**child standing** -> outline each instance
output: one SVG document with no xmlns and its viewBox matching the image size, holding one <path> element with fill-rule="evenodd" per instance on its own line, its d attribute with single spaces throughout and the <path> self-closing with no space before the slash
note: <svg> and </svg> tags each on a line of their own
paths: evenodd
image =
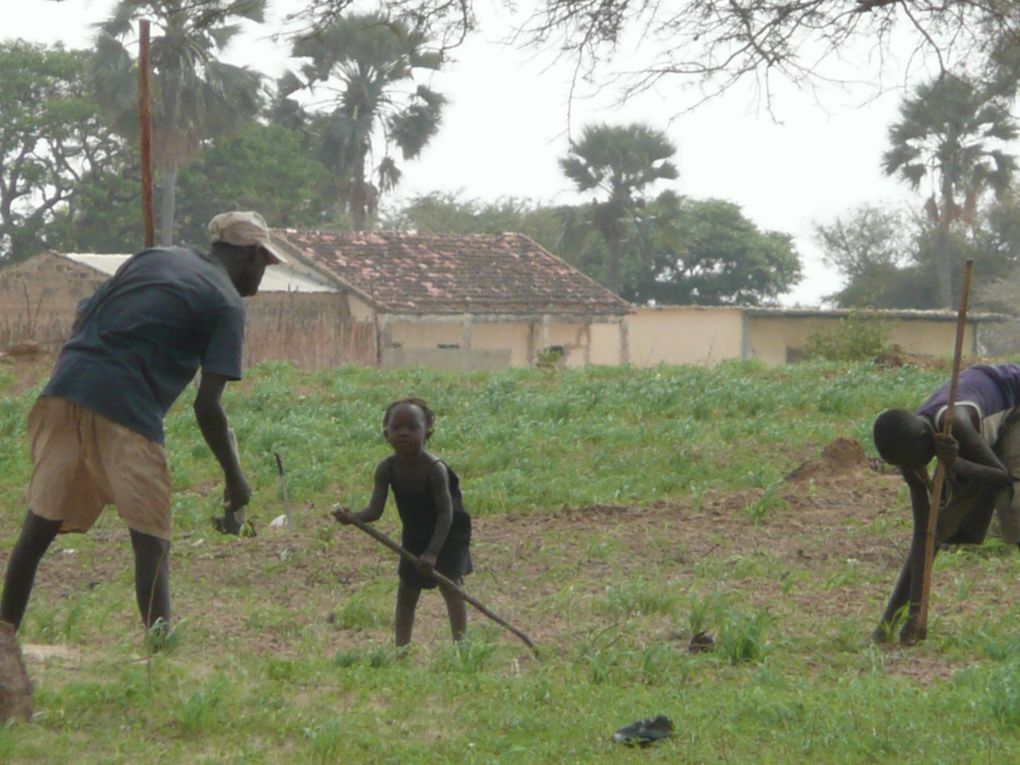
<svg viewBox="0 0 1020 765">
<path fill-rule="evenodd" d="M 333 514 L 340 523 L 350 524 L 353 516 L 369 524 L 379 519 L 384 511 L 389 489 L 393 491 L 402 525 L 402 547 L 419 557 L 416 565 L 402 558 L 398 569 L 399 581 L 395 619 L 395 643 L 402 647 L 411 641 L 415 611 L 422 589 L 439 588 L 447 607 L 453 640 L 459 641 L 466 632 L 466 603 L 456 591 L 437 581 L 432 575 L 435 570 L 457 584 L 473 569 L 470 554 L 471 520 L 463 506 L 458 477 L 446 464 L 424 449 L 433 432 L 435 415 L 422 398 L 408 398 L 395 401 L 387 407 L 383 420 L 383 435 L 394 451 L 393 455 L 380 462 L 375 471 L 373 492 L 368 507 L 355 514 L 347 508 L 337 508 Z"/>
</svg>

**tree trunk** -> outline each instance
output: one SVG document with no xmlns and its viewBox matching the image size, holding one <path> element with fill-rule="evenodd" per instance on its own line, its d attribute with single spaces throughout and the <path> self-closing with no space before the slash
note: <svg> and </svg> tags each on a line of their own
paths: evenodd
<svg viewBox="0 0 1020 765">
<path fill-rule="evenodd" d="M 955 217 L 954 212 L 956 208 L 952 191 L 953 187 L 947 174 L 943 169 L 941 185 L 941 210 L 937 220 L 936 243 L 936 262 L 935 267 L 937 283 L 937 293 L 941 309 L 953 310 L 952 271 L 951 256 L 949 248 L 950 227 Z"/>
<path fill-rule="evenodd" d="M 621 283 L 620 268 L 621 252 L 620 254 L 621 245 L 619 239 L 615 239 L 607 243 L 609 251 L 608 255 L 607 272 L 609 285 L 609 289 L 616 294 L 619 295 L 621 291 Z"/>
<path fill-rule="evenodd" d="M 176 195 L 176 181 L 179 164 L 182 160 L 181 148 L 183 144 L 182 129 L 178 124 L 183 86 L 182 76 L 179 69 L 171 69 L 165 73 L 166 85 L 163 97 L 164 140 L 169 141 L 169 145 L 163 149 L 168 152 L 161 160 L 156 160 L 161 165 L 161 183 L 159 205 L 159 230 L 157 234 L 157 244 L 170 247 L 174 242 Z"/>
<path fill-rule="evenodd" d="M 171 166 L 162 169 L 160 191 L 158 244 L 162 246 L 171 246 L 174 242 L 175 205 L 175 191 L 177 172 L 177 166 Z"/>
<path fill-rule="evenodd" d="M 947 222 L 940 222 L 936 234 L 936 267 L 937 293 L 941 308 L 953 310 L 953 298 L 951 278 L 952 269 L 949 248 L 949 227 Z"/>
<path fill-rule="evenodd" d="M 364 157 L 362 157 L 356 167 L 355 175 L 352 179 L 352 187 L 350 197 L 350 209 L 354 231 L 364 231 L 366 224 L 366 213 L 367 199 L 365 189 Z"/>
</svg>

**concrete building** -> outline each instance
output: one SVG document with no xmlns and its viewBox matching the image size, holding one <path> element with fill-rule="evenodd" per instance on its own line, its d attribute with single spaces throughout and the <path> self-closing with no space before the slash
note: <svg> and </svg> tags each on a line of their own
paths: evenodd
<svg viewBox="0 0 1020 765">
<path fill-rule="evenodd" d="M 295 261 L 314 269 L 333 280 L 343 294 L 353 323 L 373 329 L 379 366 L 385 367 L 416 365 L 455 370 L 473 370 L 535 365 L 541 360 L 566 366 L 614 362 L 626 340 L 623 320 L 633 306 L 520 234 L 442 236 L 387 232 L 335 233 L 287 230 L 274 232 Z"/>
<path fill-rule="evenodd" d="M 451 370 L 480 370 L 547 363 L 571 367 L 591 364 L 649 366 L 664 364 L 714 365 L 726 360 L 758 359 L 770 365 L 798 361 L 809 337 L 815 332 L 838 331 L 850 312 L 803 309 L 683 306 L 634 307 L 522 235 L 427 236 L 402 233 L 342 233 L 274 231 L 274 239 L 290 256 L 291 263 L 268 269 L 259 294 L 247 301 L 246 363 L 283 359 L 308 370 L 349 364 L 390 367 L 418 365 Z M 87 296 L 129 256 L 45 253 L 0 271 L 0 350 L 27 339 L 54 350 L 67 336 L 78 301 Z M 915 355 L 948 356 L 954 347 L 956 314 L 948 311 L 878 311 L 867 314 L 882 322 L 888 341 Z M 1019 335 L 1013 318 L 972 312 L 968 319 L 964 348 L 968 355 L 1017 352 Z"/>
<path fill-rule="evenodd" d="M 801 358 L 808 339 L 815 333 L 840 331 L 842 322 L 855 313 L 847 310 L 795 309 L 749 307 L 662 306 L 637 308 L 626 320 L 630 363 L 635 366 L 651 366 L 659 363 L 713 365 L 725 360 L 757 359 L 771 365 L 793 362 Z M 957 313 L 949 311 L 883 310 L 855 314 L 881 322 L 888 341 L 915 355 L 936 357 L 951 355 L 955 344 Z M 968 315 L 964 338 L 964 352 L 971 356 L 995 351 L 984 346 L 983 339 L 990 329 L 1000 329 L 1012 317 L 976 312 Z"/>
</svg>

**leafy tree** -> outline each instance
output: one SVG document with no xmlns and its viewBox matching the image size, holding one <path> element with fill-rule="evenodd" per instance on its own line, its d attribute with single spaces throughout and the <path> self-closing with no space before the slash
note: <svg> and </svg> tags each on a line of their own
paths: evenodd
<svg viewBox="0 0 1020 765">
<path fill-rule="evenodd" d="M 989 189 L 999 197 L 1007 191 L 1016 168 L 1015 158 L 1004 150 L 1003 144 L 1018 136 L 1017 126 L 1008 109 L 996 94 L 982 90 L 957 77 L 944 76 L 917 88 L 914 97 L 905 99 L 900 109 L 900 120 L 889 129 L 890 149 L 884 154 L 884 169 L 888 175 L 896 174 L 917 190 L 926 178 L 933 188 L 924 207 L 936 233 L 935 274 L 941 308 L 953 307 L 952 270 L 950 243 L 951 228 L 957 223 L 974 224 L 980 197 Z"/>
<path fill-rule="evenodd" d="M 743 215 L 739 206 L 731 202 L 715 199 L 696 200 L 688 199 L 672 200 L 664 194 L 656 203 L 648 220 L 653 220 L 651 264 L 633 291 L 625 290 L 624 296 L 637 302 L 652 300 L 660 303 L 707 305 L 759 305 L 769 303 L 795 285 L 801 278 L 801 264 L 790 235 L 771 231 L 762 231 Z M 656 214 L 656 205 L 662 209 Z"/>
<path fill-rule="evenodd" d="M 788 235 L 760 231 L 742 215 L 737 205 L 719 200 L 683 200 L 665 191 L 655 199 L 637 206 L 632 221 L 645 258 L 626 258 L 621 267 L 622 295 L 629 300 L 673 303 L 757 305 L 767 303 L 790 288 L 800 277 L 800 262 Z M 509 198 L 490 204 L 476 200 L 463 201 L 452 195 L 433 194 L 415 198 L 386 222 L 387 227 L 435 234 L 521 232 L 597 280 L 606 281 L 608 250 L 599 232 L 591 228 L 591 205 L 544 207 Z"/>
<path fill-rule="evenodd" d="M 115 126 L 121 134 L 137 140 L 137 74 L 135 61 L 121 40 L 131 35 L 136 19 L 149 18 L 159 33 L 153 35 L 150 48 L 153 102 L 153 160 L 160 173 L 158 239 L 163 245 L 174 242 L 176 203 L 176 182 L 179 169 L 199 156 L 203 140 L 230 134 L 254 118 L 260 107 L 260 75 L 252 70 L 223 63 L 216 58 L 239 30 L 236 20 L 262 21 L 267 0 L 120 0 L 111 18 L 100 26 L 94 77 L 100 100 L 109 108 Z"/>
<path fill-rule="evenodd" d="M 339 193 L 341 206 L 351 215 L 356 230 L 365 228 L 368 217 L 377 214 L 379 198 L 398 184 L 401 173 L 390 151 L 397 147 L 405 160 L 418 156 L 438 130 L 446 98 L 422 84 L 414 85 L 415 70 L 439 70 L 443 56 L 429 48 L 429 41 L 423 32 L 402 22 L 374 14 L 345 16 L 334 21 L 319 33 L 296 41 L 293 55 L 310 60 L 301 70 L 302 79 L 292 72 L 281 80 L 280 95 L 286 97 L 303 87 L 336 94 L 325 101 L 333 109 L 319 120 L 323 143 L 323 159 L 341 183 Z M 375 163 L 372 158 L 374 149 L 381 147 L 382 157 Z"/>
<path fill-rule="evenodd" d="M 939 235 L 923 217 L 875 207 L 862 207 L 847 217 L 816 226 L 816 237 L 822 247 L 826 260 L 840 271 L 846 280 L 844 288 L 826 298 L 844 308 L 879 308 L 934 309 L 942 307 L 936 287 L 935 267 L 940 245 Z M 1011 194 L 1005 200 L 979 208 L 974 225 L 966 229 L 954 228 L 944 243 L 950 255 L 953 281 L 958 283 L 965 259 L 974 259 L 978 285 L 987 285 L 1000 279 L 1014 267 L 1020 247 L 1020 219 L 1013 198 Z M 982 300 L 976 289 L 972 305 L 1001 310 L 995 299 Z"/>
<path fill-rule="evenodd" d="M 838 269 L 846 280 L 846 286 L 841 290 L 825 297 L 841 308 L 864 307 L 888 308 L 899 307 L 914 307 L 920 295 L 912 294 L 902 276 L 909 272 L 911 279 L 919 276 L 911 266 L 914 237 L 908 229 L 906 216 L 898 211 L 872 206 L 863 206 L 845 218 L 838 218 L 830 224 L 816 224 L 814 236 L 821 246 L 826 262 Z M 932 293 L 930 280 L 922 278 L 920 287 L 924 293 Z"/>
<path fill-rule="evenodd" d="M 135 156 L 122 163 L 117 172 L 91 173 L 83 177 L 76 196 L 68 206 L 58 212 L 46 227 L 47 242 L 51 247 L 64 251 L 111 253 L 130 253 L 140 250 L 144 243 L 140 194 L 140 167 Z"/>
<path fill-rule="evenodd" d="M 98 105 L 88 97 L 88 88 L 80 73 L 87 69 L 88 53 L 45 48 L 18 41 L 0 43 L 0 261 L 10 262 L 23 259 L 52 244 L 52 233 L 46 226 L 76 202 L 83 179 L 114 172 L 123 154 L 123 144 L 105 127 Z"/>
<path fill-rule="evenodd" d="M 275 124 L 252 123 L 235 136 L 212 143 L 197 161 L 183 170 L 179 178 L 182 194 L 179 209 L 180 241 L 204 246 L 208 241 L 207 222 L 215 213 L 231 209 L 257 209 L 273 227 L 321 227 L 329 221 L 330 208 L 326 191 L 331 181 L 330 172 L 303 143 L 304 137 L 297 131 Z"/>
<path fill-rule="evenodd" d="M 204 248 L 208 243 L 207 222 L 214 214 L 229 209 L 259 209 L 273 227 L 321 227 L 329 223 L 328 195 L 323 191 L 330 185 L 329 173 L 304 144 L 302 134 L 279 125 L 254 122 L 242 129 L 239 134 L 210 143 L 197 160 L 181 170 L 178 179 L 180 198 L 177 213 L 178 241 Z M 138 166 L 124 166 L 120 174 L 108 173 L 100 177 L 85 177 L 72 215 L 57 215 L 50 227 L 50 240 L 69 250 L 104 252 L 133 252 L 139 248 L 140 218 L 138 199 Z"/>
<path fill-rule="evenodd" d="M 702 81 L 704 93 L 718 92 L 749 76 L 769 91 L 772 79 L 781 75 L 799 84 L 830 79 L 834 73 L 825 64 L 842 59 L 853 48 L 890 50 L 895 31 L 897 47 L 911 34 L 915 54 L 931 53 L 946 68 L 958 69 L 961 63 L 979 67 L 993 49 L 1020 41 L 1020 4 L 1009 0 L 813 0 L 728 0 L 677 0 L 671 3 L 618 0 L 545 0 L 536 11 L 524 11 L 518 37 L 575 56 L 582 75 L 601 61 L 611 60 L 621 43 L 638 41 L 649 62 L 629 79 L 631 90 L 648 89 L 663 79 L 692 78 Z M 387 12 L 425 24 L 456 45 L 475 24 L 473 0 L 383 0 Z M 312 16 L 331 18 L 353 6 L 353 0 L 307 0 Z"/>
<path fill-rule="evenodd" d="M 662 179 L 677 178 L 677 169 L 670 160 L 677 150 L 664 133 L 640 124 L 621 126 L 597 124 L 585 127 L 579 141 L 572 143 L 569 155 L 559 160 L 562 170 L 581 192 L 593 192 L 602 197 L 591 204 L 592 225 L 600 234 L 608 249 L 607 268 L 607 286 L 616 293 L 621 293 L 621 261 L 627 248 L 633 255 L 640 247 L 635 226 L 637 211 L 643 204 L 640 194 L 649 186 Z"/>
<path fill-rule="evenodd" d="M 566 207 L 544 207 L 523 199 L 503 198 L 491 203 L 477 200 L 460 200 L 455 195 L 435 192 L 413 198 L 384 222 L 384 227 L 427 234 L 463 234 L 516 232 L 523 234 L 552 252 L 576 264 L 580 254 L 570 247 L 571 224 L 576 218 L 575 209 Z"/>
</svg>

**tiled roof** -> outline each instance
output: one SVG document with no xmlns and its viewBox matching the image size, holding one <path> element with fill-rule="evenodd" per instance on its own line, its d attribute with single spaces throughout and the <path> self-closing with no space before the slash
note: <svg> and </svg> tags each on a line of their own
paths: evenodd
<svg viewBox="0 0 1020 765">
<path fill-rule="evenodd" d="M 628 303 L 521 234 L 426 235 L 392 232 L 329 233 L 316 231 L 281 230 L 273 233 L 308 261 L 371 300 L 377 309 L 400 314 L 448 314 L 461 313 L 515 315 L 555 314 L 588 315 L 622 315 L 633 310 Z"/>
</svg>

